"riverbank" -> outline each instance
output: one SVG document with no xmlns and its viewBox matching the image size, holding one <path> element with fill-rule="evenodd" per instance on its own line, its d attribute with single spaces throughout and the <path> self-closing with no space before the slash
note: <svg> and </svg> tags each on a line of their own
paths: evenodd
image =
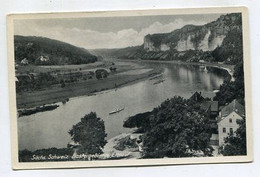
<svg viewBox="0 0 260 177">
<path fill-rule="evenodd" d="M 98 116 L 104 121 L 108 140 L 123 133 L 129 133 L 131 130 L 127 128 L 123 127 L 126 118 L 144 112 L 150 111 L 159 105 L 164 101 L 177 95 L 188 99 L 194 92 L 199 91 L 203 92 L 203 96 L 208 97 L 204 94 L 213 93 L 214 88 L 218 88 L 221 83 L 223 83 L 223 77 L 226 77 L 226 72 L 217 69 L 212 71 L 210 68 L 208 73 L 201 71 L 198 67 L 170 64 L 148 64 L 138 64 L 143 67 L 128 69 L 132 71 L 134 70 L 137 72 L 130 72 L 130 74 L 136 73 L 138 78 L 140 73 L 148 76 L 149 79 L 144 78 L 134 82 L 139 82 L 135 84 L 129 83 L 128 87 L 124 85 L 119 89 L 112 89 L 96 93 L 90 93 L 91 96 L 78 96 L 70 99 L 66 104 L 58 103 L 60 106 L 59 108 L 50 112 L 36 114 L 32 116 L 25 117 L 18 119 L 19 148 L 31 150 L 54 147 L 61 148 L 65 147 L 71 138 L 67 132 L 71 129 L 72 126 L 78 123 L 83 116 L 91 112 L 96 112 Z M 147 68 L 154 67 L 164 68 L 163 72 L 164 73 L 149 77 L 149 73 L 142 73 L 145 71 L 153 72 Z M 109 115 L 109 112 L 122 107 L 126 108 L 117 114 Z M 120 70 L 122 71 L 118 71 L 120 77 L 124 78 L 129 72 Z M 110 76 L 103 80 L 99 80 L 101 85 L 106 79 L 109 83 Z M 158 80 L 162 80 L 165 79 L 163 83 L 154 85 Z M 71 91 L 79 91 L 76 88 Z M 82 90 L 86 90 L 85 86 Z M 98 82 L 91 79 L 93 82 Z M 115 77 L 117 73 L 112 76 Z"/>
<path fill-rule="evenodd" d="M 123 154 L 128 154 L 127 160 L 128 159 L 137 159 L 141 158 L 141 152 L 140 152 L 137 147 L 137 150 L 133 148 L 127 148 L 121 151 L 115 148 L 124 138 L 131 137 L 137 138 L 135 137 L 140 136 L 139 134 L 129 133 L 123 133 L 119 135 L 112 138 L 108 140 L 106 145 L 105 145 L 103 150 L 104 154 L 110 154 L 111 152 L 116 154 L 120 154 L 125 153 Z"/>
<path fill-rule="evenodd" d="M 211 67 L 222 69 L 227 71 L 233 80 L 234 80 L 233 76 L 234 70 L 235 65 L 230 65 L 222 63 L 217 63 L 201 62 L 188 62 L 172 60 L 171 61 L 167 60 L 138 60 L 122 59 L 118 59 L 118 61 L 123 61 L 121 60 L 128 61 L 134 61 L 138 63 L 147 63 L 145 62 L 154 63 L 164 63 L 175 64 L 192 65 L 202 66 Z"/>
<path fill-rule="evenodd" d="M 67 83 L 65 87 L 61 89 L 60 85 L 53 85 L 47 89 L 29 92 L 25 92 L 17 95 L 17 105 L 18 109 L 32 108 L 46 104 L 51 104 L 61 102 L 65 99 L 68 98 L 83 96 L 89 95 L 90 96 L 97 94 L 99 92 L 107 90 L 115 89 L 142 81 L 148 78 L 158 74 L 162 73 L 163 69 L 160 65 L 156 65 L 156 67 L 151 68 L 147 68 L 142 65 L 145 63 L 162 63 L 189 65 L 197 65 L 202 66 L 213 67 L 225 70 L 230 74 L 232 80 L 234 80 L 233 75 L 234 65 L 229 65 L 217 63 L 211 63 L 203 62 L 197 63 L 193 62 L 171 61 L 140 60 L 128 60 L 118 59 L 113 61 L 119 69 L 116 73 L 111 73 L 108 77 L 101 80 L 94 79 L 90 80 L 83 81 L 71 83 Z M 99 63 L 98 68 L 102 65 Z M 122 68 L 120 71 L 120 66 Z"/>
<path fill-rule="evenodd" d="M 46 89 L 18 94 L 17 95 L 17 105 L 18 109 L 32 108 L 46 104 L 51 104 L 64 101 L 64 99 L 69 98 L 83 96 L 87 95 L 91 96 L 96 94 L 99 92 L 112 89 L 116 89 L 125 86 L 139 82 L 162 72 L 164 70 L 160 67 L 152 68 L 146 68 L 132 62 L 119 61 L 114 63 L 118 67 L 118 71 L 114 73 L 110 73 L 108 77 L 103 79 L 99 80 L 95 78 L 90 80 L 83 81 L 71 83 L 67 83 L 65 87 L 61 88 L 60 85 L 54 85 Z"/>
<path fill-rule="evenodd" d="M 51 111 L 59 107 L 59 105 L 55 104 L 51 104 L 49 105 L 45 105 L 33 108 L 25 109 L 23 109 L 19 110 L 18 108 L 18 115 L 19 117 L 31 115 L 39 112 Z"/>
</svg>

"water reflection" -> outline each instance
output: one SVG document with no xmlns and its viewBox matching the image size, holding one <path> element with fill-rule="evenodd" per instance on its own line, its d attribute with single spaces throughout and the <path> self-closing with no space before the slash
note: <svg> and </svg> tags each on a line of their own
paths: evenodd
<svg viewBox="0 0 260 177">
<path fill-rule="evenodd" d="M 66 147 L 67 143 L 71 141 L 68 132 L 74 124 L 80 121 L 80 118 L 92 111 L 96 112 L 98 116 L 104 120 L 107 134 L 109 139 L 121 133 L 130 132 L 130 129 L 123 128 L 123 124 L 124 120 L 131 116 L 141 112 L 149 111 L 158 106 L 163 101 L 168 98 L 178 95 L 188 98 L 195 91 L 202 91 L 205 93 L 212 94 L 212 90 L 218 88 L 223 81 L 226 75 L 218 69 L 214 69 L 210 68 L 208 72 L 204 72 L 200 70 L 199 66 L 172 64 L 162 64 L 158 66 L 165 68 L 162 78 L 166 80 L 159 84 L 154 84 L 155 80 L 147 80 L 115 90 L 107 91 L 95 96 L 87 96 L 70 99 L 68 103 L 52 111 L 39 113 L 33 115 L 22 117 L 18 119 L 18 135 L 19 149 L 26 149 L 33 150 L 42 148 L 57 147 Z M 110 112 L 119 107 L 125 107 L 124 111 L 117 114 L 109 115 Z"/>
</svg>

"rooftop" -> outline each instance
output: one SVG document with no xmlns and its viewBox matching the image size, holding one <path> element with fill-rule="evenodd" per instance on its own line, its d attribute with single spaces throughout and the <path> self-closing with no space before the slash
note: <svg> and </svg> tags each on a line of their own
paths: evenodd
<svg viewBox="0 0 260 177">
<path fill-rule="evenodd" d="M 245 116 L 245 110 L 244 106 L 241 105 L 237 100 L 233 100 L 232 102 L 227 105 L 223 108 L 222 107 L 221 113 L 222 117 L 225 117 L 229 115 L 230 113 L 234 111 L 242 117 Z"/>
<path fill-rule="evenodd" d="M 201 95 L 201 91 L 200 93 L 196 91 L 190 98 L 191 100 L 198 101 L 203 101 L 205 98 Z"/>
<path fill-rule="evenodd" d="M 205 102 L 202 102 L 200 107 L 202 108 L 200 109 L 207 111 L 210 107 L 210 111 L 213 112 L 218 112 L 219 111 L 218 102 L 219 101 L 204 101 Z"/>
</svg>

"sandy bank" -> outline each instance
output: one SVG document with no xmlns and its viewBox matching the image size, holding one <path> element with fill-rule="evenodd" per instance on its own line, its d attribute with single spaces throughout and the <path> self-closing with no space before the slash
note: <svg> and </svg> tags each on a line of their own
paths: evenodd
<svg viewBox="0 0 260 177">
<path fill-rule="evenodd" d="M 110 74 L 107 78 L 100 80 L 94 79 L 90 80 L 71 83 L 67 83 L 65 87 L 61 89 L 60 85 L 54 85 L 47 89 L 30 92 L 25 92 L 21 94 L 17 94 L 17 105 L 18 109 L 25 108 L 30 108 L 47 104 L 56 103 L 68 98 L 83 96 L 89 95 L 106 90 L 109 90 L 125 86 L 139 82 L 162 72 L 163 69 L 159 67 L 151 68 L 147 68 L 142 65 L 145 63 L 164 63 L 198 65 L 203 65 L 209 67 L 213 67 L 223 69 L 227 71 L 231 76 L 234 81 L 233 74 L 234 66 L 230 65 L 215 63 L 199 63 L 189 62 L 191 63 L 176 61 L 165 61 L 143 60 L 126 60 L 118 59 L 114 61 L 119 69 L 117 73 Z M 100 64 L 96 66 L 100 68 Z"/>
<path fill-rule="evenodd" d="M 95 93 L 107 90 L 118 88 L 144 80 L 150 77 L 163 71 L 159 68 L 147 68 L 141 67 L 137 64 L 127 65 L 126 62 L 123 66 L 121 61 L 120 63 L 121 71 L 120 70 L 116 73 L 111 73 L 107 78 L 100 80 L 94 79 L 83 81 L 76 82 L 72 83 L 67 83 L 65 87 L 61 88 L 59 84 L 58 85 L 54 85 L 47 89 L 29 92 L 25 92 L 17 95 L 17 105 L 18 109 L 27 108 L 31 108 L 42 105 L 60 102 L 67 98 L 77 97 L 81 96 L 92 95 Z"/>
<path fill-rule="evenodd" d="M 104 148 L 103 151 L 105 154 L 109 154 L 109 153 L 113 152 L 117 154 L 123 154 L 121 153 L 128 154 L 129 154 L 129 157 L 127 158 L 136 159 L 141 158 L 141 153 L 138 151 L 133 151 L 130 149 L 126 149 L 123 151 L 118 150 L 113 147 L 116 146 L 120 140 L 121 139 L 126 138 L 124 137 L 130 136 L 133 134 L 131 133 L 123 133 L 119 135 L 112 138 L 107 141 L 107 143 Z"/>
<path fill-rule="evenodd" d="M 164 63 L 175 64 L 192 65 L 204 66 L 217 68 L 225 70 L 229 73 L 232 78 L 232 82 L 234 80 L 233 76 L 234 70 L 235 65 L 231 65 L 218 63 L 200 62 L 191 62 L 175 61 L 170 61 L 154 60 L 137 60 L 121 59 L 116 60 L 119 61 L 123 61 L 121 60 L 127 61 L 131 61 L 133 62 L 134 61 L 138 63 L 148 63 L 146 62 L 153 63 Z"/>
</svg>

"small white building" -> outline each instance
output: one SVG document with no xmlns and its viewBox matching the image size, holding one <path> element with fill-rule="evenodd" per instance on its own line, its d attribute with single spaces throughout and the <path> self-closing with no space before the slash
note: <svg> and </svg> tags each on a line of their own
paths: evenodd
<svg viewBox="0 0 260 177">
<path fill-rule="evenodd" d="M 30 64 L 28 63 L 30 62 L 26 59 L 28 58 L 23 58 L 25 59 L 21 60 L 21 64 L 26 65 Z"/>
<path fill-rule="evenodd" d="M 224 143 L 224 139 L 231 133 L 235 132 L 239 127 L 238 123 L 237 125 L 237 120 L 242 119 L 244 116 L 245 118 L 245 109 L 237 100 L 233 100 L 231 103 L 222 108 L 220 112 L 219 111 L 218 123 L 217 121 L 218 128 L 219 142 L 219 146 L 222 146 Z"/>
<path fill-rule="evenodd" d="M 47 56 L 41 56 L 39 57 L 40 61 L 44 62 L 49 61 L 49 57 Z"/>
</svg>

